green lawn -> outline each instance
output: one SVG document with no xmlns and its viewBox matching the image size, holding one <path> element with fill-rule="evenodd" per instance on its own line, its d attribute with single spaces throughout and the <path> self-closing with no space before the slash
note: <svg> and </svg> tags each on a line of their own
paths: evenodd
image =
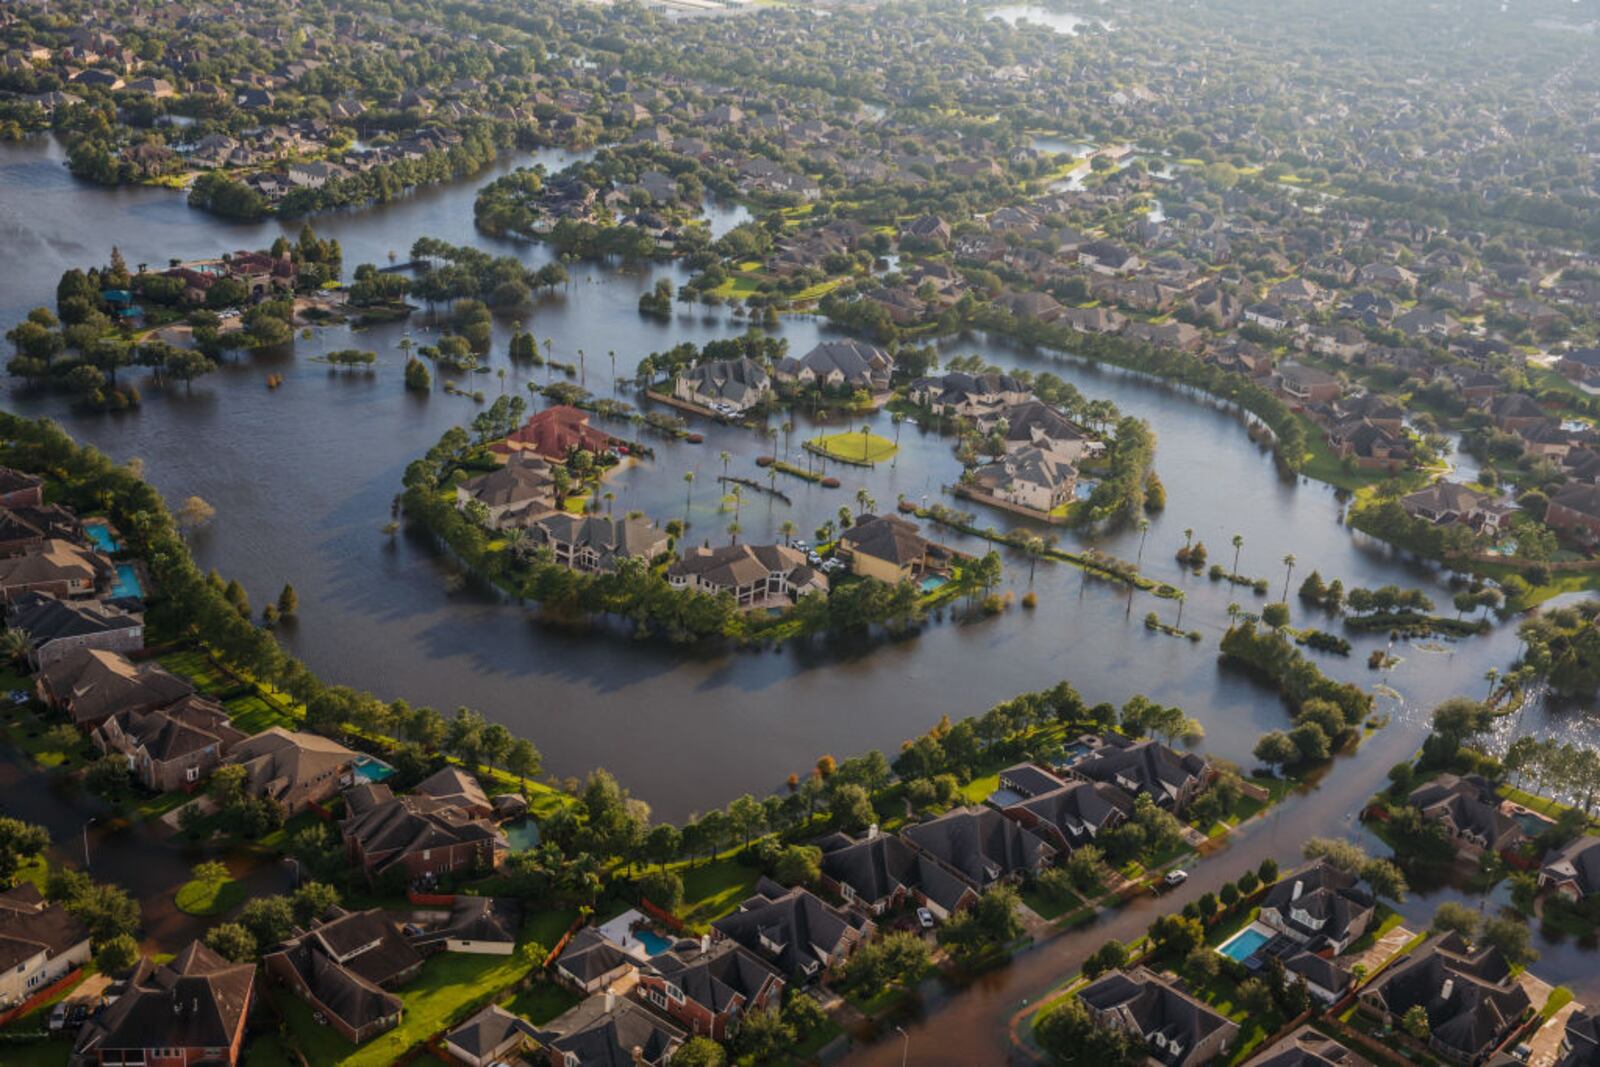
<svg viewBox="0 0 1600 1067">
<path fill-rule="evenodd" d="M 744 865 L 730 852 L 692 869 L 681 863 L 676 868 L 685 886 L 685 903 L 679 910 L 680 917 L 691 926 L 702 927 L 734 910 L 739 903 L 753 894 L 760 872 L 757 867 Z"/>
<path fill-rule="evenodd" d="M 809 441 L 807 445 L 831 457 L 849 462 L 862 463 L 874 463 L 890 458 L 897 449 L 891 440 L 876 434 L 846 431 L 841 433 L 820 436 Z"/>
<path fill-rule="evenodd" d="M 499 956 L 445 953 L 428 958 L 418 979 L 397 991 L 405 1002 L 401 1025 L 356 1048 L 329 1027 L 317 1025 L 308 1006 L 282 989 L 274 989 L 270 994 L 287 1021 L 291 1037 L 310 1062 L 321 1067 L 384 1067 L 397 1061 L 408 1049 L 456 1023 L 489 994 L 507 989 L 529 971 L 529 961 L 518 954 Z"/>
<path fill-rule="evenodd" d="M 253 693 L 248 695 L 235 697 L 224 702 L 224 706 L 231 718 L 234 726 L 249 734 L 259 733 L 274 726 L 292 730 L 298 728 L 299 723 L 292 714 L 259 695 Z"/>
<path fill-rule="evenodd" d="M 1083 901 L 1074 895 L 1070 894 L 1064 898 L 1047 893 L 1036 887 L 1022 891 L 1021 898 L 1025 905 L 1045 920 L 1051 921 L 1068 912 L 1083 906 Z"/>
<path fill-rule="evenodd" d="M 179 910 L 191 915 L 202 916 L 212 916 L 226 913 L 243 903 L 245 896 L 245 886 L 235 879 L 223 879 L 219 881 L 203 881 L 195 878 L 180 887 L 175 896 L 175 903 Z"/>
<path fill-rule="evenodd" d="M 71 1054 L 72 1042 L 61 1039 L 48 1039 L 30 1043 L 0 1045 L 0 1059 L 9 1067 L 65 1067 Z"/>
<path fill-rule="evenodd" d="M 517 993 L 506 1007 L 511 1012 L 537 1025 L 542 1025 L 554 1019 L 578 1003 L 581 998 L 576 994 L 552 981 L 540 980 L 533 983 L 528 990 Z"/>
<path fill-rule="evenodd" d="M 159 663 L 170 672 L 185 677 L 199 690 L 209 693 L 217 693 L 234 687 L 236 683 L 219 669 L 206 653 L 196 648 L 186 651 L 173 653 L 159 657 Z"/>
</svg>

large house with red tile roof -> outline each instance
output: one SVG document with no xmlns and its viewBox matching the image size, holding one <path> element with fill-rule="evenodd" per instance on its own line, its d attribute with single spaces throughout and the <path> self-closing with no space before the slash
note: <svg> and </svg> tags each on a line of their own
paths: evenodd
<svg viewBox="0 0 1600 1067">
<path fill-rule="evenodd" d="M 525 425 L 490 447 L 490 452 L 503 456 L 529 451 L 552 460 L 565 460 L 574 449 L 599 453 L 614 450 L 621 442 L 612 436 L 589 425 L 589 416 L 579 409 L 566 405 L 559 405 L 532 415 Z"/>
</svg>

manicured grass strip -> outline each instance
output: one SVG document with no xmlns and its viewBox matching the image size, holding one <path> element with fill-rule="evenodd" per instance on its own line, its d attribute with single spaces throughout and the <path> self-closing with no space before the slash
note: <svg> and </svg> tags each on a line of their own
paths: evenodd
<svg viewBox="0 0 1600 1067">
<path fill-rule="evenodd" d="M 891 440 L 876 434 L 847 431 L 842 433 L 820 436 L 807 442 L 807 447 L 839 460 L 855 463 L 875 463 L 889 458 L 898 450 Z"/>
</svg>

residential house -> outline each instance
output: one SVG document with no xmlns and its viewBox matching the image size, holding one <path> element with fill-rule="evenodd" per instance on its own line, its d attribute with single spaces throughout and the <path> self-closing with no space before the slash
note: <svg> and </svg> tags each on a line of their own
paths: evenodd
<svg viewBox="0 0 1600 1067">
<path fill-rule="evenodd" d="M 1076 995 L 1099 1025 L 1117 1028 L 1144 1039 L 1152 1060 L 1167 1067 L 1197 1067 L 1224 1056 L 1239 1034 L 1239 1026 L 1178 987 L 1177 983 L 1141 967 L 1129 972 L 1113 970 L 1080 989 Z"/>
<path fill-rule="evenodd" d="M 1056 321 L 1062 314 L 1064 309 L 1057 301 L 1048 294 L 1034 290 L 1013 291 L 1003 293 L 995 299 L 994 303 L 1008 312 L 1017 319 L 1043 322 L 1047 323 Z"/>
<path fill-rule="evenodd" d="M 457 506 L 464 509 L 472 502 L 482 505 L 490 527 L 523 526 L 532 518 L 559 507 L 554 476 L 550 465 L 542 459 L 528 453 L 510 453 L 504 466 L 494 471 L 471 478 L 456 487 Z"/>
<path fill-rule="evenodd" d="M 1515 820 L 1504 811 L 1492 785 L 1478 775 L 1459 776 L 1445 772 L 1412 791 L 1408 803 L 1420 810 L 1423 818 L 1440 826 L 1453 841 L 1464 856 L 1476 857 L 1486 850 L 1501 853 L 1516 851 L 1527 841 L 1527 837 Z"/>
<path fill-rule="evenodd" d="M 608 992 L 590 997 L 535 1032 L 534 1039 L 542 1047 L 548 1067 L 665 1067 L 686 1038 L 686 1034 L 641 1005 Z"/>
<path fill-rule="evenodd" d="M 1109 240 L 1099 239 L 1083 245 L 1077 251 L 1078 263 L 1096 273 L 1106 274 L 1136 273 L 1142 265 L 1142 260 L 1136 253 Z"/>
<path fill-rule="evenodd" d="M 90 596 L 115 573 L 111 562 L 104 556 L 88 548 L 57 538 L 50 538 L 20 554 L 0 559 L 0 600 L 9 603 L 28 593 L 43 593 L 62 599 Z"/>
<path fill-rule="evenodd" d="M 349 815 L 341 825 L 341 833 L 352 862 L 357 863 L 370 881 L 403 872 L 406 882 L 430 881 L 451 873 L 489 870 L 499 865 L 510 848 L 504 835 L 487 819 L 449 801 L 422 794 L 395 795 L 385 784 L 361 784 L 346 792 Z"/>
<path fill-rule="evenodd" d="M 814 384 L 825 390 L 864 390 L 875 393 L 887 389 L 894 370 L 894 361 L 886 351 L 873 345 L 852 339 L 821 342 L 800 358 L 786 357 L 777 364 L 774 375 L 778 381 L 804 386 Z"/>
<path fill-rule="evenodd" d="M 408 931 L 412 945 L 424 955 L 440 951 L 486 955 L 511 955 L 515 950 L 522 919 L 522 907 L 516 899 L 458 893 L 454 895 L 448 912 L 431 911 L 413 919 L 421 932 Z"/>
<path fill-rule="evenodd" d="M 1009 454 L 1036 448 L 1066 462 L 1076 464 L 1086 457 L 1092 457 L 1105 452 L 1104 443 L 1057 410 L 1038 400 L 1029 400 L 1003 409 L 996 416 L 979 418 L 979 427 L 986 434 L 1001 429 L 1005 449 Z"/>
<path fill-rule="evenodd" d="M 1600 838 L 1584 835 L 1577 838 L 1546 859 L 1538 874 L 1538 885 L 1541 890 L 1552 890 L 1574 901 L 1584 898 L 1600 890 L 1600 846 Z"/>
<path fill-rule="evenodd" d="M 589 414 L 571 406 L 557 405 L 539 412 L 529 418 L 525 425 L 507 436 L 503 441 L 491 446 L 491 450 L 506 454 L 517 451 L 530 451 L 549 460 L 565 461 L 574 450 L 602 453 L 614 450 L 620 444 L 614 437 L 589 425 Z"/>
<path fill-rule="evenodd" d="M 1372 1067 L 1371 1061 L 1349 1049 L 1335 1039 L 1324 1034 L 1308 1023 L 1258 1053 L 1248 1061 L 1249 1067 Z"/>
<path fill-rule="evenodd" d="M 495 1004 L 490 1004 L 444 1035 L 444 1049 L 457 1060 L 471 1067 L 487 1067 L 512 1060 L 538 1031 L 528 1022 Z"/>
<path fill-rule="evenodd" d="M 8 508 L 37 508 L 43 506 L 43 480 L 38 476 L 6 467 L 0 467 L 0 507 Z"/>
<path fill-rule="evenodd" d="M 1304 405 L 1325 404 L 1336 400 L 1342 393 L 1343 385 L 1338 377 L 1318 368 L 1285 361 L 1278 367 L 1279 390 L 1293 403 Z"/>
<path fill-rule="evenodd" d="M 725 942 L 712 947 L 707 937 L 697 949 L 676 949 L 654 956 L 639 975 L 638 994 L 682 1026 L 689 1034 L 708 1037 L 719 1042 L 727 1040 L 745 1014 L 779 1006 L 786 981 L 777 969 L 741 945 Z"/>
<path fill-rule="evenodd" d="M 81 528 L 74 516 L 55 505 L 7 505 L 0 508 L 0 557 L 7 557 L 38 549 L 48 538 L 60 538 L 71 541 L 81 540 L 78 535 Z"/>
<path fill-rule="evenodd" d="M 908 390 L 908 399 L 937 413 L 968 418 L 979 418 L 986 415 L 993 416 L 1004 408 L 1033 400 L 1031 389 L 1009 374 L 997 373 L 973 375 L 962 372 L 951 372 L 942 376 L 918 379 Z"/>
<path fill-rule="evenodd" d="M 1497 501 L 1491 495 L 1454 482 L 1439 481 L 1423 489 L 1401 497 L 1400 504 L 1407 514 L 1436 526 L 1461 525 L 1473 530 L 1497 535 L 1503 520 L 1514 509 Z"/>
<path fill-rule="evenodd" d="M 203 1064 L 235 1067 L 241 1060 L 245 1028 L 255 994 L 255 964 L 232 964 L 197 940 L 167 963 L 157 964 L 143 956 L 127 979 L 112 984 L 106 991 L 109 1006 L 91 1017 L 80 1032 L 70 1060 L 74 1065 L 174 1067 Z"/>
<path fill-rule="evenodd" d="M 581 993 L 596 993 L 624 976 L 637 971 L 639 961 L 595 927 L 586 926 L 570 939 L 554 964 L 556 976 Z"/>
<path fill-rule="evenodd" d="M 1288 312 L 1278 305 L 1269 303 L 1255 303 L 1246 306 L 1242 313 L 1243 320 L 1273 331 L 1285 329 L 1290 321 Z"/>
<path fill-rule="evenodd" d="M 638 559 L 649 562 L 669 550 L 669 535 L 647 519 L 636 517 L 614 517 L 600 514 L 578 515 L 563 511 L 553 511 L 531 520 L 529 526 L 532 544 L 549 546 L 556 562 L 571 569 L 591 573 L 614 570 L 623 560 Z"/>
<path fill-rule="evenodd" d="M 850 905 L 877 918 L 910 902 L 929 909 L 936 917 L 945 918 L 978 901 L 978 891 L 971 883 L 899 835 L 881 834 L 874 825 L 859 840 L 844 834 L 831 834 L 816 843 L 824 851 L 820 866 L 822 887 L 840 896 Z"/>
<path fill-rule="evenodd" d="M 1600 1015 L 1582 1010 L 1575 1010 L 1568 1015 L 1560 1047 L 1561 1058 L 1555 1062 L 1558 1067 L 1595 1067 L 1600 1064 Z"/>
<path fill-rule="evenodd" d="M 853 574 L 893 584 L 918 577 L 930 569 L 930 543 L 919 534 L 917 525 L 896 516 L 865 515 L 856 519 L 850 527 L 841 533 L 836 543 L 836 555 L 850 563 Z"/>
<path fill-rule="evenodd" d="M 1358 1003 L 1362 1010 L 1378 1018 L 1385 1027 L 1395 1028 L 1410 1009 L 1421 1006 L 1428 1017 L 1429 1035 L 1425 1041 L 1429 1051 L 1457 1064 L 1476 1064 L 1488 1055 L 1519 1023 L 1531 1006 L 1528 995 L 1512 975 L 1510 966 L 1498 949 L 1492 947 L 1473 952 L 1459 934 L 1453 932 L 1433 937 L 1387 969 L 1361 990 Z"/>
<path fill-rule="evenodd" d="M 1119 735 L 1108 733 L 1102 746 L 1082 755 L 1064 769 L 1071 776 L 1086 781 L 1115 785 L 1133 797 L 1147 793 L 1159 807 L 1179 813 L 1214 779 L 1215 771 L 1203 757 L 1193 753 L 1179 753 L 1155 740 L 1133 741 Z"/>
<path fill-rule="evenodd" d="M 1101 831 L 1111 829 L 1124 822 L 1133 809 L 1133 797 L 1114 783 L 1062 779 L 1042 771 L 1036 773 L 1056 783 L 1054 787 L 1007 802 L 1001 809 L 1006 816 L 1048 841 L 1063 855 L 1094 840 Z M 1003 775 L 1001 784 L 1004 788 L 1007 780 Z M 1012 786 L 1012 792 L 1021 793 Z"/>
<path fill-rule="evenodd" d="M 764 959 L 790 978 L 807 981 L 843 963 L 859 944 L 869 939 L 876 928 L 867 916 L 834 908 L 802 887 L 787 889 L 764 877 L 758 881 L 754 895 L 744 900 L 736 911 L 712 922 L 714 938 L 736 942 Z"/>
<path fill-rule="evenodd" d="M 144 646 L 144 617 L 116 603 L 91 600 L 68 602 L 41 592 L 21 595 L 11 604 L 7 613 L 8 628 L 27 634 L 30 663 L 41 670 L 76 653 L 95 650 L 121 654 L 141 651 Z"/>
<path fill-rule="evenodd" d="M 394 921 L 381 908 L 351 913 L 335 906 L 327 915 L 262 957 L 265 971 L 324 1017 L 328 1025 L 352 1043 L 360 1044 L 400 1023 L 404 1003 L 392 990 L 417 977 L 423 961 Z"/>
<path fill-rule="evenodd" d="M 1583 542 L 1592 542 L 1600 538 L 1600 486 L 1582 483 L 1570 483 L 1551 495 L 1545 517 L 1545 524 L 1553 529 L 1564 532 Z"/>
<path fill-rule="evenodd" d="M 1057 321 L 1079 332 L 1101 334 L 1118 334 L 1128 325 L 1128 318 L 1114 309 L 1101 306 L 1090 308 L 1065 307 L 1060 311 Z"/>
<path fill-rule="evenodd" d="M 73 724 L 87 731 L 119 712 L 149 712 L 175 703 L 191 695 L 194 690 L 188 682 L 152 663 L 136 665 L 120 653 L 98 649 L 78 649 L 42 667 L 35 678 L 37 694 L 43 702 L 64 712 Z"/>
<path fill-rule="evenodd" d="M 253 795 L 275 800 L 282 804 L 289 816 L 297 815 L 313 803 L 321 804 L 331 799 L 350 778 L 352 764 L 358 755 L 339 743 L 316 734 L 292 731 L 274 725 L 238 744 L 226 762 L 246 767 L 246 791 Z"/>
<path fill-rule="evenodd" d="M 155 793 L 193 788 L 221 764 L 225 757 L 250 735 L 234 727 L 227 712 L 213 700 L 192 693 L 165 707 L 149 710 L 129 709 L 113 714 L 93 729 L 90 737 L 103 754 L 117 753 L 125 757 L 135 779 Z"/>
<path fill-rule="evenodd" d="M 30 882 L 23 882 L 0 892 L 0 1009 L 10 1009 L 47 988 L 90 960 L 90 936 L 82 922 L 71 914 L 60 904 L 45 901 L 38 888 Z"/>
<path fill-rule="evenodd" d="M 990 806 L 958 808 L 931 820 L 906 827 L 901 833 L 906 841 L 959 875 L 979 893 L 1002 881 L 1011 881 L 1037 874 L 1055 859 L 1058 851 L 1049 840 Z"/>
<path fill-rule="evenodd" d="M 1348 459 L 1359 468 L 1397 471 L 1409 466 L 1414 454 L 1409 439 L 1402 433 L 1395 433 L 1368 419 L 1360 417 L 1351 417 L 1337 423 L 1328 429 L 1326 435 L 1331 451 L 1341 459 Z"/>
<path fill-rule="evenodd" d="M 1330 946 L 1336 954 L 1343 952 L 1366 931 L 1375 912 L 1376 902 L 1372 895 L 1359 886 L 1359 880 L 1322 860 L 1279 881 L 1271 887 L 1261 901 L 1259 921 L 1300 942 Z"/>
<path fill-rule="evenodd" d="M 690 549 L 668 566 L 666 573 L 669 584 L 676 589 L 687 589 L 712 595 L 730 594 L 741 609 L 791 603 L 813 592 L 827 593 L 828 577 L 808 565 L 806 554 L 790 547 L 775 545 L 732 545 L 713 548 L 705 546 Z"/>
<path fill-rule="evenodd" d="M 1075 499 L 1078 471 L 1073 464 L 1055 454 L 1035 447 L 1013 451 L 999 461 L 980 466 L 973 471 L 972 484 L 998 500 L 1043 514 L 1048 514 Z"/>
<path fill-rule="evenodd" d="M 679 375 L 674 382 L 674 394 L 678 399 L 710 408 L 729 408 L 738 413 L 743 413 L 761 403 L 772 391 L 771 379 L 765 368 L 753 360 L 746 357 L 735 360 L 714 361 L 701 364 Z"/>
<path fill-rule="evenodd" d="M 446 766 L 413 787 L 413 793 L 427 796 L 439 802 L 455 806 L 475 816 L 487 819 L 494 817 L 496 813 L 492 803 L 476 778 L 456 766 Z"/>
<path fill-rule="evenodd" d="M 1485 409 L 1500 429 L 1513 433 L 1544 424 L 1549 420 L 1549 415 L 1533 398 L 1523 393 L 1510 393 L 1490 398 L 1485 405 Z"/>
<path fill-rule="evenodd" d="M 1124 335 L 1133 340 L 1156 347 L 1192 352 L 1204 347 L 1206 334 L 1194 326 L 1187 323 L 1174 321 L 1163 323 L 1134 322 L 1128 326 Z"/>
</svg>

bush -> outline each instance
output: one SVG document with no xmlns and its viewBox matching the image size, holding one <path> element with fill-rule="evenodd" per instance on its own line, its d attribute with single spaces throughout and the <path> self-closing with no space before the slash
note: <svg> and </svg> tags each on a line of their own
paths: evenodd
<svg viewBox="0 0 1600 1067">
<path fill-rule="evenodd" d="M 641 895 L 657 906 L 673 912 L 683 905 L 684 897 L 684 887 L 682 878 L 674 871 L 650 870 L 636 879 L 635 885 Z"/>
</svg>

